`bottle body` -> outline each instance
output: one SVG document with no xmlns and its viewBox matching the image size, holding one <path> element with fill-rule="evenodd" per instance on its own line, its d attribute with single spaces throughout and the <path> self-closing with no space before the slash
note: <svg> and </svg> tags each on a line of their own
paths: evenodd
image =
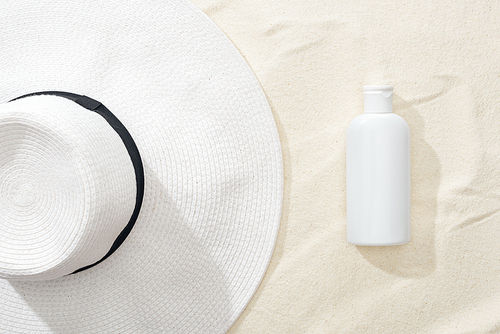
<svg viewBox="0 0 500 334">
<path fill-rule="evenodd" d="M 397 245 L 409 242 L 411 233 L 410 222 L 410 131 L 405 119 L 391 112 L 385 113 L 365 113 L 355 118 L 350 124 L 347 130 L 346 147 L 346 156 L 347 230 L 347 239 L 349 243 L 359 245 L 374 246 Z"/>
</svg>

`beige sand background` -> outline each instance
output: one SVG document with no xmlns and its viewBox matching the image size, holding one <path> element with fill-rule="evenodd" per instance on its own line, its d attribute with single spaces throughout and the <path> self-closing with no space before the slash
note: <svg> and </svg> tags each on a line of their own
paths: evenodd
<svg viewBox="0 0 500 334">
<path fill-rule="evenodd" d="M 500 333 L 500 1 L 420 1 L 384 0 L 380 1 L 256 0 L 193 0 L 196 4 L 212 18 L 241 51 L 261 83 L 274 113 L 282 141 L 286 177 L 284 211 L 277 246 L 267 274 L 254 298 L 228 333 Z M 412 241 L 408 245 L 387 247 L 357 247 L 346 243 L 345 210 L 345 133 L 348 123 L 363 111 L 362 86 L 366 84 L 393 84 L 395 88 L 394 111 L 408 121 L 412 134 Z"/>
</svg>

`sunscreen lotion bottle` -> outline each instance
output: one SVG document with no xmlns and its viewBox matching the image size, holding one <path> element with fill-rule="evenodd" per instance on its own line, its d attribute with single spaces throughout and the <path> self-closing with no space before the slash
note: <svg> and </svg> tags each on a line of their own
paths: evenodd
<svg viewBox="0 0 500 334">
<path fill-rule="evenodd" d="M 410 132 L 409 127 L 405 120 L 392 112 L 393 86 L 364 86 L 364 114 L 358 116 L 348 125 L 346 143 L 347 241 L 352 244 L 366 246 L 384 246 L 404 244 L 410 242 Z"/>
</svg>

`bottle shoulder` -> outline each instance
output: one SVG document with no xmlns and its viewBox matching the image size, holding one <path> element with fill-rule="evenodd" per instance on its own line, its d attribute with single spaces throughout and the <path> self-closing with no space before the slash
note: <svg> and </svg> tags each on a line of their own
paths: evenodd
<svg viewBox="0 0 500 334">
<path fill-rule="evenodd" d="M 347 129 L 348 133 L 355 131 L 363 131 L 367 129 L 377 128 L 390 130 L 391 129 L 397 129 L 406 131 L 409 135 L 410 130 L 408 125 L 404 118 L 399 115 L 392 113 L 374 114 L 370 114 L 366 113 L 358 116 L 351 121 Z"/>
</svg>

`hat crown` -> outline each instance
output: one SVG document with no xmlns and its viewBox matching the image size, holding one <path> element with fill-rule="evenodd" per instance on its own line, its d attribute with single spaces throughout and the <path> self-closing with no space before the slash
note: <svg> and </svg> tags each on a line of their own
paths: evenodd
<svg viewBox="0 0 500 334">
<path fill-rule="evenodd" d="M 136 182 L 133 164 L 125 146 L 120 137 L 104 118 L 72 101 L 62 97 L 44 95 L 27 97 L 0 105 L 0 278 L 16 280 L 46 280 L 61 277 L 100 260 L 108 252 L 116 238 L 127 224 L 133 212 L 136 198 Z"/>
</svg>

